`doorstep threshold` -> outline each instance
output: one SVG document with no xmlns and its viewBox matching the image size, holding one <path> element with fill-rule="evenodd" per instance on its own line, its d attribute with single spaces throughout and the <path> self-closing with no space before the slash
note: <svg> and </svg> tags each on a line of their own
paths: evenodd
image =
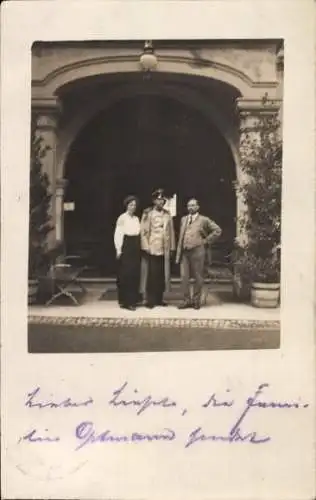
<svg viewBox="0 0 316 500">
<path fill-rule="evenodd" d="M 115 284 L 116 282 L 116 278 L 97 277 L 95 278 L 86 277 L 82 277 L 81 276 L 80 281 L 84 283 L 96 284 L 100 283 L 101 284 Z M 208 278 L 204 280 L 204 283 L 216 283 L 231 284 L 233 280 L 228 278 Z M 180 284 L 182 279 L 178 278 L 171 278 L 171 281 L 170 279 L 171 284 Z M 192 283 L 195 280 L 191 280 Z"/>
</svg>

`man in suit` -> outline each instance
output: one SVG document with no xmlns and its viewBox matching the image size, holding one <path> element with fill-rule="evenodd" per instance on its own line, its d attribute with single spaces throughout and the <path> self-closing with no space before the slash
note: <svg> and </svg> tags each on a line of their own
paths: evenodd
<svg viewBox="0 0 316 500">
<path fill-rule="evenodd" d="M 179 309 L 183 309 L 192 307 L 199 310 L 201 303 L 201 295 L 204 282 L 204 268 L 206 252 L 206 246 L 210 244 L 220 237 L 222 230 L 215 222 L 199 213 L 199 202 L 195 199 L 190 199 L 187 205 L 188 215 L 183 217 L 181 221 L 179 238 L 176 257 L 176 262 L 180 264 L 181 275 L 184 298 L 184 302 L 179 305 Z M 195 280 L 194 285 L 193 301 L 191 300 L 190 293 L 190 273 Z"/>
<path fill-rule="evenodd" d="M 153 207 L 146 209 L 142 215 L 140 232 L 141 238 L 141 248 L 144 253 L 142 263 L 141 292 L 146 298 L 146 306 L 150 308 L 167 305 L 163 298 L 164 291 L 168 290 L 170 281 L 170 263 L 171 255 L 175 250 L 175 238 L 173 220 L 169 212 L 164 207 L 166 200 L 163 190 L 159 189 L 152 193 Z"/>
</svg>

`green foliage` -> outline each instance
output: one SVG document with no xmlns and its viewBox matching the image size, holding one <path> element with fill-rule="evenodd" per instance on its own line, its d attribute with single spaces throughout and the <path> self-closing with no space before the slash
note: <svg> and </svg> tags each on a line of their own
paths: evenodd
<svg viewBox="0 0 316 500">
<path fill-rule="evenodd" d="M 277 114 L 264 109 L 267 103 L 265 98 L 263 104 L 263 111 L 255 117 L 255 122 L 251 128 L 246 128 L 242 130 L 240 149 L 241 153 L 241 169 L 244 175 L 244 180 L 237 185 L 237 191 L 242 197 L 248 209 L 247 214 L 240 218 L 241 227 L 245 230 L 248 236 L 248 243 L 242 247 L 237 246 L 234 258 L 235 267 L 247 282 L 259 281 L 264 282 L 278 282 L 280 278 L 280 254 L 281 222 L 281 195 L 282 173 L 282 140 L 280 132 L 280 124 Z"/>
<path fill-rule="evenodd" d="M 50 148 L 44 144 L 43 138 L 37 134 L 35 119 L 33 119 L 31 126 L 31 154 L 30 177 L 30 201 L 29 224 L 29 276 L 34 277 L 47 272 L 49 264 L 47 241 L 48 234 L 53 228 L 49 211 L 51 200 L 51 195 L 49 192 L 49 180 L 47 174 L 43 172 L 42 161 Z"/>
</svg>

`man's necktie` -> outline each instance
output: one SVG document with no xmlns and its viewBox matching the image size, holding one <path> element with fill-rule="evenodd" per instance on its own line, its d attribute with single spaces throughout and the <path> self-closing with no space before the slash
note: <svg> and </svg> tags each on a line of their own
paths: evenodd
<svg viewBox="0 0 316 500">
<path fill-rule="evenodd" d="M 190 215 L 189 218 L 189 226 L 192 222 L 192 215 Z"/>
</svg>

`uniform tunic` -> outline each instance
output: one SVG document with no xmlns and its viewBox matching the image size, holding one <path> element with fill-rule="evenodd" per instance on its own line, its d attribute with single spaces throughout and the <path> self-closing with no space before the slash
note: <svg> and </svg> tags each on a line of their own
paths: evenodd
<svg viewBox="0 0 316 500">
<path fill-rule="evenodd" d="M 141 246 L 144 253 L 142 261 L 142 271 L 141 290 L 148 303 L 152 305 L 158 305 L 162 303 L 164 291 L 169 288 L 170 276 L 170 252 L 175 249 L 175 240 L 172 216 L 164 209 L 160 211 L 154 208 L 150 209 L 146 209 L 143 214 L 141 224 Z"/>
<path fill-rule="evenodd" d="M 162 256 L 164 253 L 164 212 L 153 209 L 152 213 L 151 224 L 151 231 L 149 237 L 149 252 L 151 255 Z"/>
</svg>

